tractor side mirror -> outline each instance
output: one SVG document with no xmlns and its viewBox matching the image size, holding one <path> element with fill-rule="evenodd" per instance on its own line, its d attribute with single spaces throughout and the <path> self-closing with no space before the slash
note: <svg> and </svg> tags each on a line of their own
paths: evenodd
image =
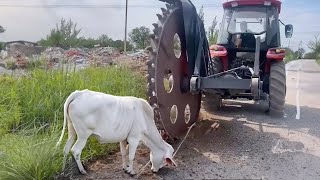
<svg viewBox="0 0 320 180">
<path fill-rule="evenodd" d="M 286 38 L 291 38 L 293 33 L 293 25 L 289 24 L 285 26 L 285 34 Z"/>
</svg>

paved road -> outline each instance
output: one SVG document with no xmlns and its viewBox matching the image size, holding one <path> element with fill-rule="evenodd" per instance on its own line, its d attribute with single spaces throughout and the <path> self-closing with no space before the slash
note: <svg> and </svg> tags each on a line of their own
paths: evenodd
<svg viewBox="0 0 320 180">
<path fill-rule="evenodd" d="M 149 166 L 139 178 L 144 179 L 256 179 L 288 179 L 292 180 L 313 179 L 320 179 L 320 67 L 312 60 L 299 60 L 287 64 L 287 97 L 286 102 L 285 117 L 278 119 L 273 119 L 264 113 L 267 108 L 266 104 L 263 103 L 256 105 L 249 101 L 242 102 L 236 101 L 226 101 L 224 107 L 220 111 L 213 114 L 209 112 L 203 112 L 202 121 L 195 127 L 175 158 L 178 164 L 178 168 L 174 169 L 166 168 L 162 169 L 157 175 L 151 174 Z M 103 160 L 96 161 L 90 165 L 91 173 L 81 179 L 127 179 L 130 177 L 122 172 L 121 167 L 120 155 L 116 154 Z M 148 161 L 148 151 L 143 148 L 139 148 L 138 155 L 135 162 L 137 170 Z M 219 127 L 213 130 L 210 126 L 215 122 L 219 123 Z"/>
</svg>

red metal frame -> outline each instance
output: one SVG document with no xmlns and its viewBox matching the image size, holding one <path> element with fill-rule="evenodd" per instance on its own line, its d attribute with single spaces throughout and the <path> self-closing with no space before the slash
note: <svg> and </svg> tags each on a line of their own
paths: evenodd
<svg viewBox="0 0 320 180">
<path fill-rule="evenodd" d="M 244 6 L 248 5 L 247 6 L 251 5 L 255 6 L 253 5 L 264 5 L 265 2 L 271 2 L 271 5 L 277 7 L 279 11 L 280 14 L 281 10 L 281 1 L 279 0 L 230 0 L 227 2 L 223 3 L 223 8 L 228 8 L 232 7 L 233 2 L 234 3 L 238 3 L 238 6 Z"/>
<path fill-rule="evenodd" d="M 228 56 L 227 56 L 228 54 L 227 49 L 223 46 L 217 45 L 213 45 L 209 47 L 210 51 L 211 57 L 218 57 L 222 60 L 224 71 L 228 70 Z"/>
<path fill-rule="evenodd" d="M 272 61 L 282 61 L 284 58 L 286 54 L 286 53 L 285 49 L 275 48 L 270 48 L 268 51 L 266 56 L 267 60 L 265 64 L 265 73 L 269 73 L 270 71 L 270 66 Z"/>
</svg>

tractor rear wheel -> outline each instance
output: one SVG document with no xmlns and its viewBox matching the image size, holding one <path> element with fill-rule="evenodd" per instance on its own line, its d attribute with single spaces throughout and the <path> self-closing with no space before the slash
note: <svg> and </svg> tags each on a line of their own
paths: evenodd
<svg viewBox="0 0 320 180">
<path fill-rule="evenodd" d="M 204 109 L 211 111 L 216 111 L 220 109 L 222 105 L 222 99 L 220 95 L 214 94 L 206 93 L 204 99 L 203 97 L 203 101 L 202 105 Z M 217 57 L 213 57 L 212 60 L 212 69 L 214 74 L 215 74 L 219 73 L 223 71 L 223 66 L 222 61 L 221 59 Z"/>
<path fill-rule="evenodd" d="M 286 95 L 286 76 L 285 63 L 282 61 L 276 61 L 271 64 L 270 70 L 269 87 L 269 111 L 270 115 L 275 116 L 282 116 L 284 112 L 285 99 Z"/>
</svg>

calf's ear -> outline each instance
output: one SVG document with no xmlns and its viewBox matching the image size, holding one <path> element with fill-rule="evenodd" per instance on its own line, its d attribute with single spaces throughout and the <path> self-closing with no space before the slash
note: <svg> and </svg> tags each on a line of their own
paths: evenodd
<svg viewBox="0 0 320 180">
<path fill-rule="evenodd" d="M 165 160 L 165 162 L 169 165 L 176 167 L 177 167 L 177 165 L 172 158 L 166 157 Z"/>
</svg>

